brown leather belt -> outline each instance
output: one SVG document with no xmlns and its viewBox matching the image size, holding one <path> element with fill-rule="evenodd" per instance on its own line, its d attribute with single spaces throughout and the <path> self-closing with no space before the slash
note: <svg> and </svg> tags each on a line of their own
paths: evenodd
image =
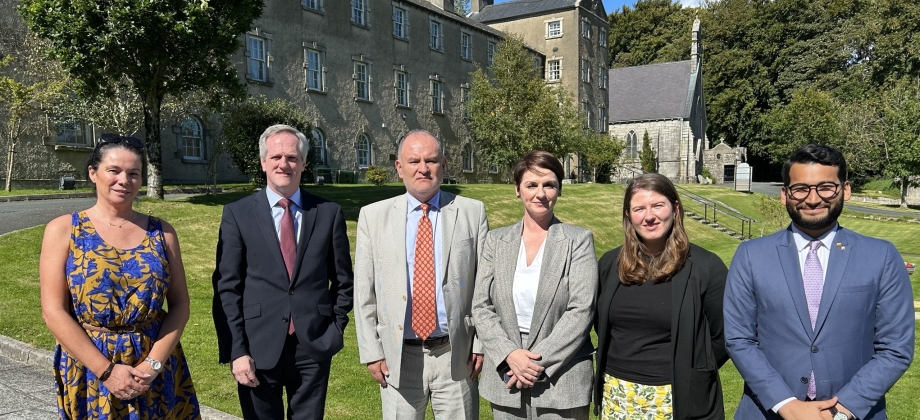
<svg viewBox="0 0 920 420">
<path fill-rule="evenodd" d="M 449 343 L 449 336 L 445 334 L 445 336 L 433 338 L 429 338 L 425 340 L 417 339 L 404 339 L 404 344 L 408 345 L 417 346 L 423 346 L 429 348 L 443 345 Z"/>
</svg>

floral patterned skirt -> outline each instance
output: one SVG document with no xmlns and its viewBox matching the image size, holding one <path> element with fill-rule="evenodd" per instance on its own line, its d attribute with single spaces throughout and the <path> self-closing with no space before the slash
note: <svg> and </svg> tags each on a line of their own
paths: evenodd
<svg viewBox="0 0 920 420">
<path fill-rule="evenodd" d="M 672 400 L 671 385 L 652 386 L 634 383 L 619 379 L 605 374 L 602 407 L 599 419 L 606 420 L 672 420 Z"/>
</svg>

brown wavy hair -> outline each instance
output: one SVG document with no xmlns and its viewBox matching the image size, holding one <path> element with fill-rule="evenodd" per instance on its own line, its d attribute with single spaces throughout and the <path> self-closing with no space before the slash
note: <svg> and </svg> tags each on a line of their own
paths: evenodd
<svg viewBox="0 0 920 420">
<path fill-rule="evenodd" d="M 624 244 L 618 256 L 618 271 L 621 284 L 642 284 L 649 279 L 655 282 L 667 281 L 682 268 L 689 254 L 689 241 L 683 225 L 684 211 L 674 184 L 666 176 L 651 173 L 641 175 L 633 179 L 628 185 L 624 196 L 622 225 L 625 236 Z M 632 224 L 630 216 L 632 197 L 640 190 L 655 192 L 664 196 L 671 203 L 674 214 L 674 220 L 663 251 L 653 255 L 646 247 Z"/>
</svg>

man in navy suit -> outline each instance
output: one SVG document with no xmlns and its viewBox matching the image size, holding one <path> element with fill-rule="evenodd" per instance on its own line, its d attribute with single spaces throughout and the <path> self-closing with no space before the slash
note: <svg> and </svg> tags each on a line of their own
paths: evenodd
<svg viewBox="0 0 920 420">
<path fill-rule="evenodd" d="M 287 419 L 322 419 L 332 356 L 343 348 L 343 334 L 353 302 L 353 275 L 344 214 L 339 205 L 311 194 L 299 186 L 309 146 L 306 136 L 291 126 L 276 125 L 267 129 L 259 139 L 260 162 L 267 179 L 267 189 L 224 206 L 217 248 L 217 267 L 212 278 L 215 292 L 213 313 L 218 336 L 221 363 L 232 363 L 232 372 L 237 382 L 241 406 L 245 419 L 284 419 L 283 391 L 287 392 Z"/>
<path fill-rule="evenodd" d="M 793 222 L 788 228 L 769 236 L 741 243 L 730 266 L 724 297 L 725 333 L 727 350 L 745 382 L 743 394 L 734 419 L 851 419 L 872 420 L 887 419 L 884 396 L 909 366 L 913 357 L 915 333 L 911 286 L 902 258 L 890 242 L 861 235 L 840 226 L 837 220 L 850 193 L 844 157 L 837 149 L 823 145 L 808 145 L 795 152 L 783 167 L 783 185 L 781 199 Z"/>
</svg>

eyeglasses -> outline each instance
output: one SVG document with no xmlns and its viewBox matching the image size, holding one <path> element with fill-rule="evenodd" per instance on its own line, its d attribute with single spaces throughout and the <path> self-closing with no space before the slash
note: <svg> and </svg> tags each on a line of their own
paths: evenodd
<svg viewBox="0 0 920 420">
<path fill-rule="evenodd" d="M 117 144 L 124 143 L 131 147 L 138 148 L 144 151 L 144 143 L 139 139 L 135 137 L 129 137 L 121 136 L 116 134 L 108 133 L 100 135 L 99 139 L 97 143 L 97 147 L 106 144 Z"/>
<path fill-rule="evenodd" d="M 831 182 L 825 182 L 814 185 L 804 184 L 796 184 L 785 187 L 787 194 L 792 198 L 798 200 L 804 200 L 809 196 L 812 189 L 814 189 L 818 196 L 824 200 L 829 200 L 834 198 L 838 195 L 840 184 Z"/>
</svg>

